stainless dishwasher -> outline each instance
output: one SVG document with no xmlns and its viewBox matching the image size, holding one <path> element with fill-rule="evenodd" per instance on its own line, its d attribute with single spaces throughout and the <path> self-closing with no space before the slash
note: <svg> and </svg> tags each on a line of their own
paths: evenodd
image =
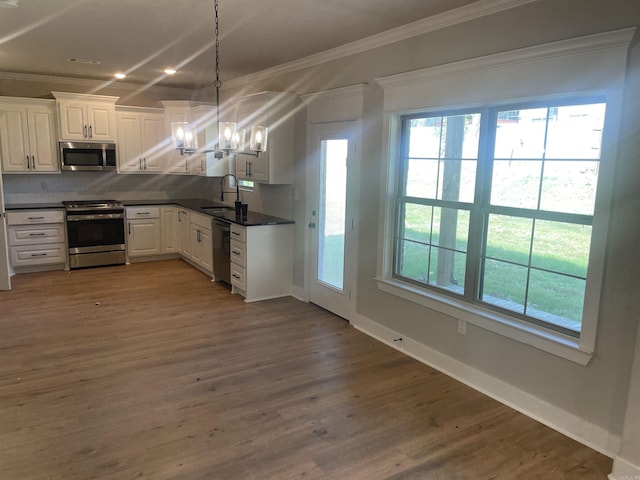
<svg viewBox="0 0 640 480">
<path fill-rule="evenodd" d="M 213 223 L 212 237 L 213 249 L 213 268 L 216 281 L 222 281 L 229 285 L 231 284 L 230 269 L 230 222 L 214 218 Z"/>
</svg>

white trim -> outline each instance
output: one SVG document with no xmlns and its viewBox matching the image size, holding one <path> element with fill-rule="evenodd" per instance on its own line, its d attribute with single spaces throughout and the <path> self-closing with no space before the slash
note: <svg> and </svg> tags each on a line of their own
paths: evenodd
<svg viewBox="0 0 640 480">
<path fill-rule="evenodd" d="M 111 91 L 120 91 L 130 93 L 135 93 L 148 90 L 158 95 L 166 94 L 171 96 L 178 95 L 191 98 L 193 90 L 187 88 L 140 84 L 110 80 L 106 81 L 50 75 L 32 74 L 8 72 L 0 72 L 0 80 L 9 80 L 23 82 L 28 82 L 63 85 L 90 88 L 96 93 L 103 89 L 107 88 Z"/>
<path fill-rule="evenodd" d="M 635 32 L 635 27 L 603 33 L 445 64 L 374 79 L 384 90 L 384 111 L 405 113 L 431 108 L 498 103 L 518 99 L 556 95 L 568 95 L 607 89 L 619 89 L 623 87 L 628 47 Z"/>
<path fill-rule="evenodd" d="M 436 66 L 388 76 L 376 78 L 375 81 L 385 89 L 430 80 L 436 78 L 463 74 L 471 72 L 475 74 L 483 70 L 492 70 L 506 66 L 510 66 L 554 59 L 594 53 L 607 53 L 612 50 L 624 49 L 625 53 L 637 28 L 633 27 L 615 31 L 596 34 L 524 48 Z"/>
<path fill-rule="evenodd" d="M 582 347 L 577 339 L 555 332 L 539 328 L 532 324 L 518 321 L 515 317 L 500 314 L 473 304 L 457 301 L 450 297 L 421 289 L 393 279 L 376 279 L 380 290 L 440 312 L 497 334 L 504 336 L 582 365 L 587 365 L 592 357 L 593 351 Z"/>
<path fill-rule="evenodd" d="M 323 123 L 343 121 L 353 121 L 362 119 L 363 115 L 363 100 L 366 84 L 355 85 L 317 92 L 301 96 L 301 98 L 307 108 L 307 123 Z"/>
<path fill-rule="evenodd" d="M 335 60 L 367 51 L 413 37 L 442 29 L 462 23 L 534 2 L 539 0 L 479 0 L 479 1 L 416 21 L 369 37 L 293 61 L 271 67 L 258 72 L 226 81 L 224 86 L 233 87 L 245 85 L 272 77 L 323 64 Z"/>
<path fill-rule="evenodd" d="M 305 303 L 309 303 L 308 293 L 306 292 L 304 287 L 297 286 L 292 284 L 290 289 L 292 297 L 300 301 Z"/>
<path fill-rule="evenodd" d="M 619 450 L 622 439 L 588 420 L 558 407 L 512 385 L 407 337 L 361 315 L 357 315 L 351 323 L 355 328 L 380 341 L 494 399 L 567 436 L 609 457 L 613 457 Z"/>
<path fill-rule="evenodd" d="M 636 28 L 620 30 L 508 52 L 376 79 L 384 90 L 383 147 L 380 206 L 378 266 L 377 271 L 378 289 L 524 343 L 582 365 L 587 365 L 594 352 L 601 290 L 609 207 L 619 132 L 622 96 L 626 67 L 627 49 Z M 600 93 L 607 96 L 607 117 L 603 139 L 602 162 L 592 240 L 592 245 L 581 335 L 579 340 L 470 304 L 396 280 L 392 271 L 392 252 L 394 240 L 395 194 L 398 172 L 394 160 L 398 147 L 401 115 L 413 111 L 467 106 L 479 102 L 492 106 L 506 102 L 533 98 L 546 99 L 570 94 L 562 88 L 571 90 L 571 95 Z"/>
<path fill-rule="evenodd" d="M 608 476 L 609 480 L 640 480 L 640 466 L 633 464 L 628 461 L 616 456 L 614 459 L 613 469 L 612 473 Z"/>
</svg>

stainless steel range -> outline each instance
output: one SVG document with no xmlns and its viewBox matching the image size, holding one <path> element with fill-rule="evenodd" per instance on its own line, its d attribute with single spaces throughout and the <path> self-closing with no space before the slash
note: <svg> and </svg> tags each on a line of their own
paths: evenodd
<svg viewBox="0 0 640 480">
<path fill-rule="evenodd" d="M 90 201 L 84 200 L 82 201 L 68 201 L 62 202 L 66 210 L 66 222 L 69 251 L 69 264 L 71 269 L 98 266 L 124 264 L 126 260 L 125 247 L 125 210 L 123 204 L 115 200 L 104 200 Z"/>
</svg>

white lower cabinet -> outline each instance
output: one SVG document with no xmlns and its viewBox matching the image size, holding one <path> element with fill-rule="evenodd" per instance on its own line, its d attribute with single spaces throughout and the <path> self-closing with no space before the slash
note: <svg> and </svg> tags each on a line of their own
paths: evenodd
<svg viewBox="0 0 640 480">
<path fill-rule="evenodd" d="M 191 241 L 190 237 L 191 233 L 190 215 L 190 211 L 186 209 L 178 207 L 177 210 L 177 252 L 185 258 L 190 259 L 191 257 Z"/>
<path fill-rule="evenodd" d="M 127 229 L 127 248 L 128 256 L 132 258 L 143 256 L 159 255 L 162 253 L 161 244 L 160 207 L 126 207 Z"/>
<path fill-rule="evenodd" d="M 60 209 L 13 211 L 7 213 L 8 236 L 10 265 L 15 272 L 57 269 L 64 269 L 67 264 L 67 255 L 66 238 L 64 224 L 64 211 Z"/>
<path fill-rule="evenodd" d="M 212 217 L 199 214 L 194 212 L 190 212 L 190 237 L 191 257 L 192 261 L 201 267 L 208 274 L 213 275 L 213 255 L 212 232 Z"/>
<path fill-rule="evenodd" d="M 237 293 L 245 297 L 245 301 L 249 302 L 290 295 L 292 268 L 292 253 L 293 230 L 290 224 L 280 225 L 262 225 L 246 227 L 231 223 L 231 276 L 232 292 Z"/>
<path fill-rule="evenodd" d="M 178 252 L 178 235 L 177 237 L 178 227 L 177 214 L 178 210 L 176 206 L 164 206 L 160 208 L 161 245 L 161 250 L 163 254 Z"/>
</svg>

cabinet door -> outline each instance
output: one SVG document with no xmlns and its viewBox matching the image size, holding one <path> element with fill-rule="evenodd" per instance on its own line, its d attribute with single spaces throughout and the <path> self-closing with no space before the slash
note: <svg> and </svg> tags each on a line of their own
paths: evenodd
<svg viewBox="0 0 640 480">
<path fill-rule="evenodd" d="M 117 122 L 119 135 L 118 148 L 118 162 L 120 171 L 133 171 L 138 172 L 142 170 L 142 160 L 141 153 L 142 151 L 139 115 L 132 113 L 118 113 L 117 118 Z"/>
<path fill-rule="evenodd" d="M 0 154 L 2 157 L 2 170 L 5 172 L 24 172 L 28 171 L 30 163 L 29 154 L 30 156 L 28 136 L 27 111 L 26 106 L 12 105 L 2 105 L 0 108 Z"/>
<path fill-rule="evenodd" d="M 84 103 L 72 101 L 59 102 L 59 110 L 60 130 L 59 135 L 61 140 L 82 140 L 87 139 L 87 130 L 88 128 L 86 116 L 86 107 Z"/>
<path fill-rule="evenodd" d="M 127 247 L 129 256 L 157 255 L 161 253 L 160 220 L 156 219 L 139 220 L 130 220 L 128 228 L 128 243 Z"/>
<path fill-rule="evenodd" d="M 192 223 L 190 229 L 192 260 L 208 271 L 212 271 L 212 241 L 211 230 Z"/>
<path fill-rule="evenodd" d="M 191 257 L 190 218 L 189 211 L 178 209 L 178 215 L 177 248 L 179 253 L 185 257 L 189 258 Z"/>
<path fill-rule="evenodd" d="M 90 102 L 87 106 L 87 120 L 88 126 L 87 139 L 94 141 L 115 141 L 115 123 L 114 119 L 115 115 L 115 107 L 110 104 L 107 105 L 98 103 L 94 104 Z"/>
<path fill-rule="evenodd" d="M 156 173 L 163 172 L 165 167 L 164 156 L 164 115 L 157 115 L 148 114 L 142 115 L 140 120 L 141 126 L 141 150 L 143 170 Z"/>
<path fill-rule="evenodd" d="M 32 159 L 32 170 L 36 172 L 56 172 L 60 170 L 56 146 L 54 111 L 50 108 L 33 106 L 28 108 L 28 117 L 30 148 Z"/>
<path fill-rule="evenodd" d="M 178 236 L 177 207 L 161 207 L 160 212 L 161 222 L 161 247 L 162 253 L 172 253 L 178 251 Z"/>
<path fill-rule="evenodd" d="M 213 271 L 213 253 L 212 232 L 208 229 L 200 228 L 200 240 L 199 244 L 200 248 L 200 262 L 203 267 L 208 271 Z"/>
<path fill-rule="evenodd" d="M 168 142 L 170 145 L 165 156 L 166 167 L 165 171 L 168 173 L 179 174 L 190 174 L 189 157 L 188 155 L 180 155 L 179 151 L 175 150 L 173 147 L 170 136 L 171 132 L 171 123 L 176 122 L 189 122 L 189 113 L 187 109 L 182 110 L 184 111 L 172 111 L 166 114 L 165 115 L 165 123 L 167 126 L 167 132 Z"/>
</svg>

